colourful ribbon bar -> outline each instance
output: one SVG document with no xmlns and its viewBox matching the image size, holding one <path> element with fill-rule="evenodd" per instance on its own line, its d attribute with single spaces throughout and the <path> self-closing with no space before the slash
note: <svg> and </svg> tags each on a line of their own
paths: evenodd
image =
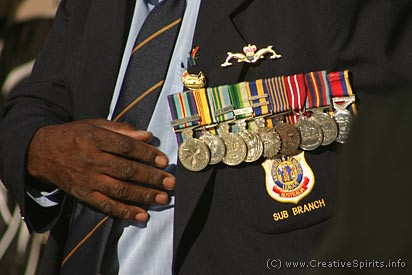
<svg viewBox="0 0 412 275">
<path fill-rule="evenodd" d="M 198 125 L 200 119 L 196 105 L 194 95 L 192 91 L 187 91 L 181 93 L 173 94 L 168 96 L 168 100 L 169 106 L 171 112 L 172 120 L 171 124 L 176 132 L 177 139 L 179 144 L 185 140 L 178 130 Z"/>
<path fill-rule="evenodd" d="M 304 111 L 305 103 L 307 95 L 307 91 L 305 83 L 305 79 L 303 74 L 297 74 L 290 76 L 285 76 L 284 79 L 287 94 L 289 103 L 291 108 L 297 113 Z M 295 114 L 290 114 L 289 116 L 292 124 L 295 124 L 299 116 Z"/>
<path fill-rule="evenodd" d="M 210 95 L 212 95 L 208 98 L 213 99 L 214 113 L 217 121 L 220 122 L 231 120 L 234 118 L 233 109 L 234 109 L 231 102 L 227 85 L 222 85 L 224 86 L 220 86 L 211 88 L 207 88 L 209 96 Z"/>
<path fill-rule="evenodd" d="M 354 95 L 350 82 L 349 76 L 349 72 L 350 71 L 346 70 L 345 71 L 335 72 L 328 73 L 328 80 L 330 87 L 330 92 L 333 98 L 342 98 L 354 96 Z M 349 106 L 349 110 L 355 115 L 357 114 L 357 110 L 356 105 L 357 104 L 353 103 Z"/>
<path fill-rule="evenodd" d="M 253 110 L 250 104 L 249 100 L 248 83 L 246 82 L 242 82 L 232 85 L 228 85 L 228 89 L 231 101 L 234 108 L 234 115 L 235 115 L 237 119 L 241 119 L 246 118 L 252 116 L 253 112 Z"/>
<path fill-rule="evenodd" d="M 214 112 L 212 112 L 213 106 L 210 106 L 210 103 L 207 94 L 206 89 L 200 89 L 198 90 L 194 90 L 193 93 L 200 118 L 200 125 L 203 126 L 209 125 L 215 122 Z"/>
<path fill-rule="evenodd" d="M 308 109 L 322 107 L 330 106 L 331 102 L 330 97 L 330 92 L 329 85 L 327 81 L 327 75 L 326 71 L 320 71 L 316 72 L 312 72 L 305 74 L 305 81 L 307 88 L 308 93 L 307 94 L 306 108 Z"/>
<path fill-rule="evenodd" d="M 272 112 L 272 107 L 271 103 L 269 99 L 268 89 L 265 86 L 265 80 L 260 79 L 253 82 L 249 82 L 247 86 L 247 90 L 248 92 L 250 105 L 251 105 L 253 109 L 253 113 L 254 117 L 268 114 Z"/>
<path fill-rule="evenodd" d="M 271 103 L 273 113 L 281 113 L 290 110 L 290 107 L 283 75 L 279 77 L 277 77 L 266 79 L 264 81 L 264 87 L 265 91 L 269 94 L 269 98 Z"/>
</svg>

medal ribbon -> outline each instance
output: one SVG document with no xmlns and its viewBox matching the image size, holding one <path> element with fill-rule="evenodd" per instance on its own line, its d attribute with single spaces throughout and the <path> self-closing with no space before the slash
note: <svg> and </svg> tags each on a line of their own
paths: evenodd
<svg viewBox="0 0 412 275">
<path fill-rule="evenodd" d="M 231 120 L 234 118 L 233 109 L 233 108 L 229 94 L 228 87 L 227 85 L 222 85 L 224 86 L 220 86 L 206 89 L 208 90 L 209 98 L 213 99 L 214 113 L 217 121 L 220 122 Z"/>
<path fill-rule="evenodd" d="M 268 90 L 265 86 L 265 80 L 260 79 L 253 82 L 249 82 L 247 86 L 248 89 L 247 89 L 249 97 L 249 101 L 253 109 L 253 114 L 255 117 L 268 114 L 272 111 L 272 107 L 269 98 Z"/>
<path fill-rule="evenodd" d="M 214 112 L 213 100 L 211 92 L 212 91 L 210 88 L 206 89 L 202 88 L 204 89 L 195 90 L 193 91 L 197 107 L 200 117 L 200 125 L 202 126 L 206 126 L 217 123 L 216 118 Z M 216 133 L 215 129 L 209 129 L 209 130 L 212 134 L 216 134 Z M 203 134 L 195 132 L 195 136 L 200 136 Z"/>
<path fill-rule="evenodd" d="M 349 76 L 349 72 L 350 71 L 346 70 L 344 71 L 336 72 L 332 72 L 328 74 L 328 78 L 332 97 L 334 98 L 338 98 L 354 96 L 354 94 L 350 83 Z M 349 106 L 350 111 L 355 115 L 357 114 L 357 110 L 356 105 L 357 104 L 353 103 Z"/>
<path fill-rule="evenodd" d="M 285 84 L 283 75 L 279 77 L 277 77 L 266 79 L 264 81 L 264 87 L 265 91 L 269 94 L 270 101 L 272 106 L 272 110 L 274 114 L 284 112 L 290 110 L 289 102 L 288 98 Z"/>
<path fill-rule="evenodd" d="M 248 83 L 246 82 L 243 82 L 232 85 L 228 85 L 228 89 L 230 97 L 231 100 L 234 108 L 234 113 L 236 117 L 236 119 L 242 119 L 248 117 L 249 117 L 253 114 L 253 110 L 250 104 L 249 100 Z"/>
<path fill-rule="evenodd" d="M 194 96 L 193 91 L 187 91 L 181 93 L 173 94 L 168 96 L 168 101 L 171 114 L 173 120 L 172 125 L 175 130 L 180 130 L 186 128 L 195 126 L 199 124 L 199 116 Z M 176 131 L 176 135 L 179 146 L 183 141 L 183 137 L 180 131 Z"/>
<path fill-rule="evenodd" d="M 305 103 L 307 95 L 307 91 L 305 83 L 305 79 L 303 74 L 296 74 L 291 76 L 285 76 L 284 79 L 288 100 L 291 108 L 297 113 L 304 110 Z M 298 115 L 294 114 L 290 114 L 291 124 L 295 125 L 296 121 L 297 121 Z"/>
<path fill-rule="evenodd" d="M 194 90 L 193 93 L 200 118 L 200 125 L 203 126 L 209 125 L 215 122 L 215 117 L 213 116 L 211 111 L 213 107 L 211 109 L 210 107 L 210 103 L 208 98 L 206 89 L 200 89 L 198 90 Z"/>
<path fill-rule="evenodd" d="M 308 109 L 321 107 L 330 106 L 331 102 L 330 97 L 330 92 L 329 85 L 327 81 L 327 75 L 326 71 L 319 71 L 317 72 L 312 72 L 305 74 L 305 80 L 308 92 L 307 96 L 306 107 Z"/>
<path fill-rule="evenodd" d="M 269 98 L 271 103 L 273 113 L 281 113 L 290 110 L 290 107 L 286 89 L 284 78 L 284 76 L 278 76 L 280 77 L 275 77 L 264 80 L 264 87 L 268 94 L 269 94 Z M 267 126 L 272 129 L 276 123 L 275 119 L 267 119 Z"/>
</svg>

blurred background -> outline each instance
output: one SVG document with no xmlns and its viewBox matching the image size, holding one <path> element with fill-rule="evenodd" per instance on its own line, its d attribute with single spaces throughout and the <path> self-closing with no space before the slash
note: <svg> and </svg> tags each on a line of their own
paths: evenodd
<svg viewBox="0 0 412 275">
<path fill-rule="evenodd" d="M 0 116 L 3 112 L 8 95 L 13 88 L 30 74 L 35 58 L 41 49 L 53 24 L 53 18 L 60 0 L 0 0 Z M 35 274 L 41 252 L 47 238 L 47 234 L 34 234 L 30 235 L 20 216 L 20 210 L 0 181 L 0 275 L 26 275 Z"/>
</svg>

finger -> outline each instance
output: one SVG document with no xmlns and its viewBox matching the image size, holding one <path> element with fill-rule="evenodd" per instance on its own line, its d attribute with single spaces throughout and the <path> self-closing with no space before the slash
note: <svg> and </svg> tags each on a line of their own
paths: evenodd
<svg viewBox="0 0 412 275">
<path fill-rule="evenodd" d="M 122 156 L 142 162 L 146 163 L 150 165 L 157 166 L 163 168 L 167 167 L 169 161 L 167 157 L 164 153 L 152 146 L 143 142 L 118 133 L 108 130 L 103 130 L 95 134 L 97 138 L 98 149 L 106 152 Z"/>
<path fill-rule="evenodd" d="M 175 177 L 171 174 L 164 171 L 151 166 L 116 156 L 108 154 L 102 154 L 99 158 L 99 172 L 103 174 L 122 181 L 129 181 L 138 183 L 142 183 L 167 189 L 172 190 L 175 186 Z"/>
<path fill-rule="evenodd" d="M 102 212 L 112 216 L 115 216 L 121 219 L 128 220 L 134 220 L 142 222 L 146 222 L 148 220 L 148 216 L 147 212 L 143 209 L 139 207 L 131 205 L 128 205 L 110 198 L 103 194 L 97 191 L 90 193 L 86 201 L 88 203 Z"/>
<path fill-rule="evenodd" d="M 110 121 L 103 119 L 97 119 L 95 120 L 94 121 L 95 125 L 99 126 L 117 133 L 128 136 L 135 139 L 148 143 L 149 142 L 153 139 L 153 135 L 151 132 L 137 129 L 135 126 L 129 123 L 125 122 L 116 122 Z"/>
<path fill-rule="evenodd" d="M 100 181 L 96 191 L 99 191 L 104 194 L 119 201 L 136 203 L 151 204 L 156 204 L 163 205 L 169 203 L 169 197 L 167 193 L 162 191 L 129 183 L 125 182 L 112 178 L 103 175 Z"/>
</svg>

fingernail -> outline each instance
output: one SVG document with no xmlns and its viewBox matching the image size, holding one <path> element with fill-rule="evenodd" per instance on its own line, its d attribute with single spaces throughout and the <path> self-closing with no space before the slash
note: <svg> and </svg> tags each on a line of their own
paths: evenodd
<svg viewBox="0 0 412 275">
<path fill-rule="evenodd" d="M 136 134 L 141 138 L 143 139 L 147 139 L 147 141 L 151 141 L 149 140 L 153 139 L 153 136 L 151 132 L 142 130 L 136 130 Z"/>
<path fill-rule="evenodd" d="M 135 217 L 136 220 L 139 221 L 143 222 L 147 221 L 148 217 L 148 214 L 146 213 L 138 213 Z"/>
<path fill-rule="evenodd" d="M 144 135 L 152 135 L 152 133 L 148 131 L 142 130 L 136 130 L 136 133 Z"/>
<path fill-rule="evenodd" d="M 168 163 L 168 161 L 167 157 L 163 156 L 157 156 L 155 159 L 155 164 L 158 166 L 163 167 L 167 167 Z"/>
<path fill-rule="evenodd" d="M 169 196 L 165 193 L 160 193 L 155 196 L 155 202 L 159 204 L 167 204 L 169 200 Z"/>
<path fill-rule="evenodd" d="M 173 177 L 167 177 L 165 178 L 164 178 L 162 183 L 165 188 L 169 189 L 173 189 L 175 186 L 175 178 Z"/>
</svg>

